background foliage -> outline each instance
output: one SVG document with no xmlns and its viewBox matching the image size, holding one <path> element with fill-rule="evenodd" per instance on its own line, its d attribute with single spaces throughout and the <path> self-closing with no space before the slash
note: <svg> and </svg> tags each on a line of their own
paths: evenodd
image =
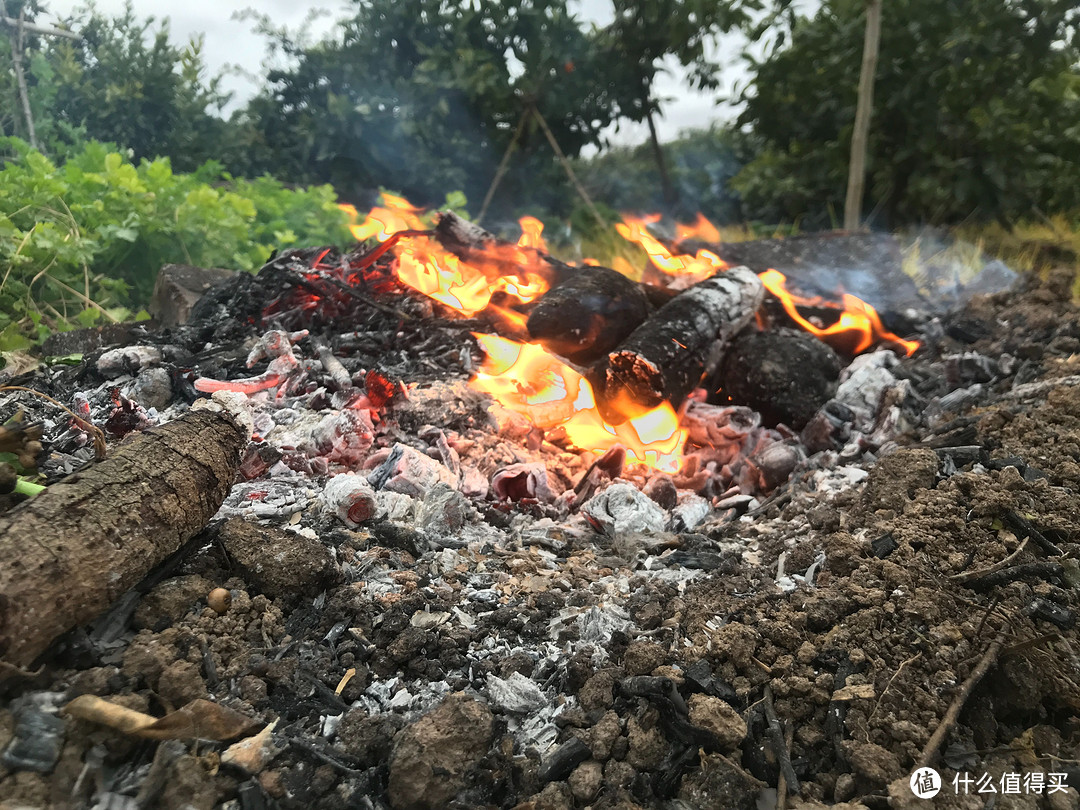
<svg viewBox="0 0 1080 810">
<path fill-rule="evenodd" d="M 133 163 L 129 155 L 92 141 L 60 167 L 19 140 L 7 139 L 2 145 L 20 155 L 0 169 L 0 327 L 10 337 L 18 327 L 68 328 L 77 320 L 84 325 L 102 317 L 121 318 L 131 313 L 120 310 L 145 305 L 161 264 L 173 262 L 251 270 L 260 266 L 274 249 L 297 244 L 347 244 L 350 238 L 333 189 L 327 186 L 291 191 L 273 179 L 233 180 L 212 162 L 189 174 L 174 173 L 167 157 Z"/>
</svg>

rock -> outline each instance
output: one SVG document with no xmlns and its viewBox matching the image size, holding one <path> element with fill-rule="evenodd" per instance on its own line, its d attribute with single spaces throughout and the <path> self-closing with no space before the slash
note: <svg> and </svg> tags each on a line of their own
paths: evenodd
<svg viewBox="0 0 1080 810">
<path fill-rule="evenodd" d="M 226 550 L 235 563 L 242 569 L 247 580 L 270 598 L 298 595 L 312 597 L 339 581 L 340 574 L 329 549 L 320 542 L 297 534 L 262 525 L 252 525 L 239 518 L 232 518 L 221 527 L 220 538 Z"/>
<path fill-rule="evenodd" d="M 686 775 L 681 782 L 677 797 L 691 807 L 716 807 L 716 797 L 724 797 L 723 807 L 732 810 L 755 810 L 759 793 L 767 786 L 756 779 L 723 755 L 702 755 L 700 767 Z"/>
<path fill-rule="evenodd" d="M 404 729 L 396 738 L 390 758 L 388 795 L 392 806 L 397 810 L 426 810 L 445 807 L 454 796 L 465 787 L 467 775 L 486 753 L 494 737 L 494 719 L 488 707 L 461 693 L 448 697 L 435 709 Z"/>
<path fill-rule="evenodd" d="M 718 739 L 723 752 L 735 751 L 741 744 L 747 733 L 747 725 L 739 713 L 724 700 L 700 694 L 694 694 L 688 699 L 689 719 L 692 724 L 712 732 Z"/>
<path fill-rule="evenodd" d="M 215 587 L 215 583 L 204 577 L 197 575 L 187 575 L 164 580 L 141 597 L 133 618 L 134 626 L 139 629 L 161 630 L 173 624 L 184 616 Z"/>
<path fill-rule="evenodd" d="M 230 765 L 239 769 L 250 775 L 260 774 L 281 750 L 274 742 L 271 734 L 279 721 L 275 720 L 263 728 L 259 733 L 239 741 L 227 748 L 221 756 L 221 764 Z"/>
<path fill-rule="evenodd" d="M 631 717 L 627 723 L 629 746 L 626 756 L 626 761 L 632 766 L 640 770 L 653 770 L 661 765 L 668 753 L 668 744 L 660 728 L 654 724 L 640 722 L 637 718 Z"/>
<path fill-rule="evenodd" d="M 598 795 L 603 779 L 602 764 L 594 760 L 588 760 L 580 765 L 572 772 L 567 781 L 574 797 L 583 802 L 590 802 Z"/>
<path fill-rule="evenodd" d="M 140 371 L 136 379 L 130 388 L 129 398 L 145 408 L 161 410 L 167 407 L 173 397 L 173 390 L 171 377 L 168 371 L 160 367 L 150 367 Z"/>
<path fill-rule="evenodd" d="M 582 708 L 587 712 L 609 709 L 613 702 L 613 690 L 615 682 L 614 673 L 610 670 L 601 670 L 590 677 L 579 691 L 578 698 Z"/>
<path fill-rule="evenodd" d="M 615 742 L 620 736 L 622 731 L 622 723 L 616 712 L 608 710 L 590 730 L 590 747 L 594 760 L 605 761 L 611 757 L 612 749 Z"/>
<path fill-rule="evenodd" d="M 162 326 L 175 326 L 186 322 L 196 301 L 212 286 L 230 278 L 237 271 L 215 268 L 202 268 L 194 266 L 177 264 L 165 264 L 159 271 L 149 306 L 149 311 Z"/>
<path fill-rule="evenodd" d="M 932 450 L 923 448 L 903 449 L 883 457 L 871 468 L 862 496 L 862 503 L 868 511 L 890 509 L 900 514 L 919 488 L 933 488 L 939 465 L 938 455 Z"/>
<path fill-rule="evenodd" d="M 866 782 L 873 789 L 879 789 L 902 774 L 900 762 L 896 755 L 878 744 L 848 740 L 842 743 L 843 749 L 856 775 Z"/>
<path fill-rule="evenodd" d="M 160 675 L 157 690 L 163 699 L 171 704 L 174 708 L 178 708 L 196 699 L 209 697 L 205 683 L 197 665 L 187 661 L 175 661 L 167 666 Z"/>
<path fill-rule="evenodd" d="M 657 667 L 664 663 L 667 653 L 663 646 L 651 641 L 643 640 L 631 643 L 627 648 L 623 658 L 623 665 L 627 675 L 648 675 Z"/>
</svg>

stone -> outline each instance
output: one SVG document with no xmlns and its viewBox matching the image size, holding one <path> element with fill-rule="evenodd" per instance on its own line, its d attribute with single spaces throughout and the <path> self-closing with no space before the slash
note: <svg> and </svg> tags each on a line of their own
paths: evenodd
<svg viewBox="0 0 1080 810">
<path fill-rule="evenodd" d="M 616 712 L 608 710 L 591 729 L 589 739 L 592 756 L 602 762 L 608 760 L 611 756 L 614 743 L 620 737 L 622 730 L 622 723 Z"/>
<path fill-rule="evenodd" d="M 163 699 L 171 704 L 174 708 L 178 708 L 196 699 L 209 697 L 205 683 L 197 664 L 181 660 L 172 663 L 165 667 L 159 679 L 157 690 Z"/>
<path fill-rule="evenodd" d="M 574 797 L 583 802 L 591 802 L 598 794 L 603 781 L 602 764 L 594 760 L 588 760 L 580 765 L 572 772 L 567 781 Z"/>
<path fill-rule="evenodd" d="M 652 770 L 660 766 L 667 755 L 669 746 L 660 728 L 654 724 L 645 724 L 633 717 L 627 722 L 629 746 L 626 756 L 626 761 L 632 766 L 639 770 Z"/>
<path fill-rule="evenodd" d="M 723 752 L 734 752 L 741 744 L 747 733 L 747 725 L 739 713 L 724 700 L 701 694 L 694 694 L 688 699 L 689 719 L 692 724 L 711 732 L 716 736 Z"/>
<path fill-rule="evenodd" d="M 665 648 L 654 642 L 646 640 L 632 642 L 627 648 L 623 658 L 623 665 L 628 675 L 648 675 L 657 667 L 664 663 L 667 656 Z"/>
<path fill-rule="evenodd" d="M 231 558 L 242 569 L 246 579 L 256 588 L 270 598 L 298 596 L 313 597 L 340 580 L 341 575 L 329 549 L 317 540 L 267 526 L 250 524 L 239 518 L 232 518 L 221 527 L 220 539 Z"/>
<path fill-rule="evenodd" d="M 199 600 L 205 598 L 215 586 L 214 582 L 200 575 L 185 575 L 164 580 L 141 597 L 133 618 L 134 626 L 139 629 L 161 630 L 173 624 L 194 608 Z"/>
<path fill-rule="evenodd" d="M 486 754 L 494 736 L 494 719 L 490 709 L 460 692 L 448 697 L 436 708 L 402 730 L 396 738 L 390 758 L 388 793 L 391 805 L 396 810 L 433 810 L 444 807 L 465 787 L 468 774 Z"/>
<path fill-rule="evenodd" d="M 880 789 L 902 774 L 901 766 L 897 756 L 880 745 L 852 740 L 847 740 L 842 743 L 844 752 L 849 761 L 856 776 L 861 778 L 872 789 Z"/>
</svg>

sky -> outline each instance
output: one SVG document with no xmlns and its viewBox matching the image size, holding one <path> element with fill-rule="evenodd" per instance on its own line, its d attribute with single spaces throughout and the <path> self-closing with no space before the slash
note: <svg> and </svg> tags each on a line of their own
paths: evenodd
<svg viewBox="0 0 1080 810">
<path fill-rule="evenodd" d="M 223 83 L 224 89 L 235 94 L 231 108 L 240 106 L 254 93 L 260 76 L 265 73 L 265 38 L 253 31 L 254 22 L 234 19 L 239 13 L 253 5 L 251 0 L 190 0 L 180 3 L 157 0 L 134 0 L 135 13 L 141 17 L 169 18 L 173 41 L 181 43 L 198 34 L 205 35 L 204 57 L 211 72 L 234 67 L 244 74 L 229 75 Z M 657 123 L 660 140 L 672 140 L 684 129 L 707 127 L 713 121 L 731 119 L 731 107 L 717 105 L 715 93 L 701 94 L 687 89 L 677 65 L 671 64 L 669 72 L 660 75 L 655 87 L 658 98 L 663 99 L 662 116 Z M 301 6 L 293 0 L 263 0 L 258 5 L 259 12 L 269 15 L 277 26 L 295 31 L 304 26 L 310 7 L 325 8 L 329 13 L 304 28 L 314 42 L 332 29 L 334 19 L 345 14 L 346 4 L 334 1 Z M 747 76 L 738 61 L 739 40 L 731 35 L 720 44 L 730 52 L 720 60 L 725 64 L 723 92 Z M 579 14 L 583 19 L 603 24 L 611 19 L 609 0 L 578 0 Z M 638 144 L 648 139 L 645 125 L 624 124 L 608 133 L 609 141 L 618 144 Z M 59 0 L 52 0 L 48 5 L 54 16 L 67 16 L 82 3 Z M 109 15 L 122 13 L 125 0 L 96 0 L 97 9 Z"/>
</svg>

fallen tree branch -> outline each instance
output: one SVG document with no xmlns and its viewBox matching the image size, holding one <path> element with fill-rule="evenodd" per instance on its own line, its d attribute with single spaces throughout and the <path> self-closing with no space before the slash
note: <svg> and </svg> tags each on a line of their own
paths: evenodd
<svg viewBox="0 0 1080 810">
<path fill-rule="evenodd" d="M 232 484 L 247 435 L 230 415 L 201 409 L 153 429 L 118 447 L 110 458 L 65 479 L 0 518 L 0 660 L 21 668 L 30 664 L 59 634 L 92 620 L 203 527 L 216 512 Z"/>
</svg>

